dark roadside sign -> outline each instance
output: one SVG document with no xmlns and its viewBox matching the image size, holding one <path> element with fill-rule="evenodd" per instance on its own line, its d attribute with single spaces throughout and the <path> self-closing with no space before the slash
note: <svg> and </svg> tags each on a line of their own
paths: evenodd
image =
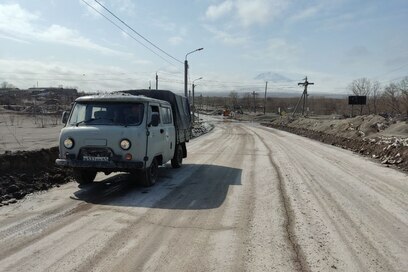
<svg viewBox="0 0 408 272">
<path fill-rule="evenodd" d="M 366 105 L 366 96 L 349 96 L 348 99 L 348 104 L 351 105 Z"/>
</svg>

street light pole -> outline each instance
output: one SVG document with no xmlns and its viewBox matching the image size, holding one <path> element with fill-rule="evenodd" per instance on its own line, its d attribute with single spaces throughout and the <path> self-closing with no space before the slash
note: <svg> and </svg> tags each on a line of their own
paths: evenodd
<svg viewBox="0 0 408 272">
<path fill-rule="evenodd" d="M 203 50 L 205 48 L 198 48 L 186 54 L 184 64 L 184 85 L 185 93 L 185 97 L 188 97 L 187 89 L 188 81 L 188 65 L 187 56 L 192 53 Z"/>
<path fill-rule="evenodd" d="M 195 81 L 200 80 L 204 77 L 199 77 L 201 78 L 196 78 L 198 79 L 193 80 L 192 87 L 192 105 L 194 109 L 195 103 L 195 95 L 194 90 L 196 85 L 194 83 Z"/>
<path fill-rule="evenodd" d="M 158 90 L 158 75 L 156 71 L 156 90 Z"/>
<path fill-rule="evenodd" d="M 195 81 L 200 80 L 204 77 L 199 77 L 201 78 L 198 78 L 194 80 L 193 79 L 192 88 L 192 105 L 193 117 L 193 121 L 194 123 L 195 115 L 195 102 L 194 104 L 195 98 L 195 92 L 194 94 L 195 87 L 196 85 L 194 83 Z"/>
</svg>

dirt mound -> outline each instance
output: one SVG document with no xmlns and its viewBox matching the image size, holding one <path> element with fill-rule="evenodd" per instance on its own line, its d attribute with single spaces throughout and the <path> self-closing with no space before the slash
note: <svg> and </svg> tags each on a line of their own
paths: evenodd
<svg viewBox="0 0 408 272">
<path fill-rule="evenodd" d="M 192 137 L 195 138 L 205 134 L 211 131 L 214 127 L 215 126 L 206 122 L 197 122 L 193 124 L 192 131 Z"/>
<path fill-rule="evenodd" d="M 280 118 L 268 123 L 262 123 L 262 125 L 286 131 L 326 143 L 344 148 L 378 160 L 382 163 L 388 165 L 393 165 L 402 170 L 408 172 L 408 134 L 400 133 L 407 129 L 408 131 L 408 124 L 401 122 L 398 123 L 391 120 L 387 120 L 380 116 L 369 115 L 371 116 L 361 116 L 354 118 L 339 120 L 319 120 L 308 118 L 300 118 L 296 119 L 290 118 Z M 383 136 L 390 134 L 387 131 L 389 127 L 399 132 L 399 137 L 395 136 Z"/>
<path fill-rule="evenodd" d="M 41 190 L 46 190 L 52 187 L 71 181 L 71 173 L 69 170 L 60 168 L 55 165 L 55 160 L 58 155 L 58 148 L 55 147 L 50 149 L 42 149 L 38 151 L 21 151 L 0 155 L 0 206 L 7 205 L 15 202 L 30 193 Z"/>
<path fill-rule="evenodd" d="M 273 125 L 283 125 L 296 128 L 301 128 L 329 134 L 333 134 L 339 136 L 351 138 L 360 138 L 377 135 L 390 127 L 395 121 L 376 115 L 369 115 L 367 116 L 359 116 L 352 118 L 343 119 L 331 118 L 327 116 L 321 117 L 313 117 L 307 118 L 303 117 L 295 118 L 288 116 L 275 119 L 270 123 Z"/>
</svg>

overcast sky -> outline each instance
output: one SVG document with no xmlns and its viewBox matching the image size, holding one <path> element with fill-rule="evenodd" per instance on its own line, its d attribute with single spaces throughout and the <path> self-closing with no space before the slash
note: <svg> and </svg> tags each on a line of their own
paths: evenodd
<svg viewBox="0 0 408 272">
<path fill-rule="evenodd" d="M 379 81 L 384 85 L 408 75 L 408 0 L 317 0 L 313 1 L 295 0 L 155 0 L 100 0 L 100 2 L 139 33 L 175 59 L 171 58 L 157 49 L 119 22 L 93 0 L 4 0 L 0 0 L 0 82 L 6 81 L 20 88 L 39 86 L 53 86 L 76 87 L 82 91 L 107 91 L 138 88 L 155 87 L 155 72 L 159 74 L 159 87 L 181 92 L 184 88 L 183 63 L 186 53 L 202 46 L 204 50 L 188 55 L 190 81 L 203 76 L 202 80 L 196 81 L 198 93 L 212 91 L 243 91 L 262 90 L 265 83 L 263 79 L 254 80 L 259 74 L 266 73 L 277 74 L 290 80 L 278 80 L 277 75 L 269 79 L 268 88 L 270 92 L 302 92 L 297 85 L 306 75 L 314 84 L 308 92 L 348 93 L 347 86 L 353 79 L 364 77 Z M 84 3 L 88 3 L 123 29 L 125 33 Z"/>
</svg>

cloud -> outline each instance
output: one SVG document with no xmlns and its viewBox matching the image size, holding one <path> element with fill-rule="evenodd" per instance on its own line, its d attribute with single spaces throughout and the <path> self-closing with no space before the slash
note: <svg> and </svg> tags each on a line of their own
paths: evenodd
<svg viewBox="0 0 408 272">
<path fill-rule="evenodd" d="M 73 86 L 78 88 L 82 91 L 88 91 L 107 90 L 111 91 L 123 89 L 138 88 L 146 87 L 145 81 L 147 83 L 152 76 L 139 73 L 130 72 L 129 69 L 106 65 L 107 66 L 85 64 L 87 65 L 75 65 L 71 63 L 54 61 L 40 61 L 29 59 L 22 60 L 14 59 L 0 59 L 0 72 L 5 80 L 20 88 L 28 88 L 33 86 L 38 82 L 40 86 Z"/>
<path fill-rule="evenodd" d="M 183 38 L 179 36 L 174 36 L 169 38 L 169 43 L 174 46 L 177 45 L 179 45 L 183 40 Z"/>
<path fill-rule="evenodd" d="M 102 13 L 103 12 L 103 8 L 97 3 L 93 1 L 86 1 L 87 4 L 85 4 L 82 0 L 78 0 L 78 1 L 80 5 L 85 7 L 87 12 L 86 11 L 86 15 L 88 15 L 92 17 L 98 18 L 100 16 L 94 9 L 98 10 L 97 11 Z M 103 1 L 100 2 L 103 4 Z"/>
<path fill-rule="evenodd" d="M 211 20 L 215 20 L 227 14 L 232 10 L 233 6 L 233 2 L 229 0 L 227 0 L 218 5 L 212 5 L 207 8 L 206 14 L 206 18 L 207 18 Z"/>
<path fill-rule="evenodd" d="M 288 64 L 292 63 L 296 61 L 298 57 L 298 48 L 294 45 L 290 44 L 287 40 L 280 38 L 279 38 L 268 39 L 267 46 L 265 51 L 265 55 L 270 59 L 272 59 L 280 63 L 284 64 Z"/>
<path fill-rule="evenodd" d="M 346 56 L 353 58 L 365 57 L 369 55 L 370 55 L 370 53 L 368 49 L 364 46 L 355 46 L 351 48 L 346 52 Z"/>
<path fill-rule="evenodd" d="M 272 38 L 267 41 L 266 45 L 263 50 L 254 51 L 250 53 L 243 55 L 245 57 L 252 60 L 261 61 L 267 60 L 272 61 L 280 65 L 288 65 L 293 63 L 297 60 L 299 55 L 299 51 L 298 47 L 294 46 L 284 39 L 280 38 Z"/>
<path fill-rule="evenodd" d="M 288 6 L 290 1 L 286 0 L 276 0 L 272 1 L 268 0 L 227 0 L 218 5 L 210 5 L 206 11 L 205 18 L 209 20 L 214 21 L 218 19 L 231 13 L 235 19 L 239 21 L 242 26 L 248 27 L 255 24 L 261 25 L 273 20 L 281 16 Z"/>
<path fill-rule="evenodd" d="M 273 1 L 267 0 L 254 0 L 250 1 L 244 0 L 237 0 L 236 4 L 237 10 L 237 14 L 241 22 L 245 26 L 249 26 L 253 24 L 264 24 L 275 19 L 281 15 L 283 11 L 287 8 L 288 4 L 288 0 L 277 0 Z"/>
<path fill-rule="evenodd" d="M 6 39 L 16 42 L 25 44 L 29 44 L 29 42 L 24 40 L 8 36 L 0 34 L 0 39 Z"/>
<path fill-rule="evenodd" d="M 214 38 L 218 40 L 227 45 L 241 45 L 247 43 L 249 39 L 241 34 L 237 35 L 232 34 L 228 32 L 217 29 L 208 25 L 204 25 L 203 27 L 208 31 L 214 35 Z"/>
<path fill-rule="evenodd" d="M 128 54 L 99 45 L 84 37 L 77 31 L 63 26 L 54 24 L 48 27 L 41 27 L 35 24 L 40 20 L 40 16 L 29 12 L 23 9 L 17 4 L 13 4 L 9 5 L 0 5 L 0 37 L 1 37 L 20 42 L 37 41 L 62 44 L 81 48 L 89 50 L 94 50 L 104 54 L 117 55 L 124 55 L 128 56 Z"/>
<path fill-rule="evenodd" d="M 124 55 L 124 53 L 110 49 L 106 47 L 101 46 L 84 37 L 82 37 L 78 31 L 74 30 L 58 25 L 52 25 L 44 31 L 37 33 L 36 37 L 43 42 L 47 42 L 58 43 L 71 46 L 78 47 L 90 50 L 95 50 L 101 52 L 99 53 L 114 55 Z"/>
<path fill-rule="evenodd" d="M 121 13 L 125 13 L 129 15 L 135 15 L 136 5 L 132 0 L 123 0 L 107 1 L 103 1 L 99 0 L 100 3 L 104 6 L 110 9 L 121 12 Z M 100 16 L 94 9 L 102 13 L 105 11 L 103 7 L 94 1 L 92 0 L 84 0 L 88 5 L 83 2 L 82 0 L 78 0 L 81 6 L 85 7 L 87 12 L 86 15 L 88 15 L 97 18 Z M 110 3 L 105 3 L 108 2 Z"/>
<path fill-rule="evenodd" d="M 321 9 L 321 7 L 319 6 L 315 6 L 313 7 L 312 7 L 301 10 L 297 13 L 289 18 L 289 21 L 293 23 L 294 22 L 302 21 L 306 19 L 310 18 L 316 15 Z"/>
<path fill-rule="evenodd" d="M 30 32 L 32 29 L 32 22 L 38 20 L 39 17 L 36 15 L 28 12 L 20 8 L 19 4 L 0 5 L 0 32 L 6 33 L 19 32 Z"/>
<path fill-rule="evenodd" d="M 136 9 L 136 5 L 134 1 L 132 0 L 114 0 L 116 1 L 112 1 L 113 7 L 116 9 L 120 10 L 121 12 L 125 12 L 129 14 L 134 14 L 134 13 Z"/>
</svg>

